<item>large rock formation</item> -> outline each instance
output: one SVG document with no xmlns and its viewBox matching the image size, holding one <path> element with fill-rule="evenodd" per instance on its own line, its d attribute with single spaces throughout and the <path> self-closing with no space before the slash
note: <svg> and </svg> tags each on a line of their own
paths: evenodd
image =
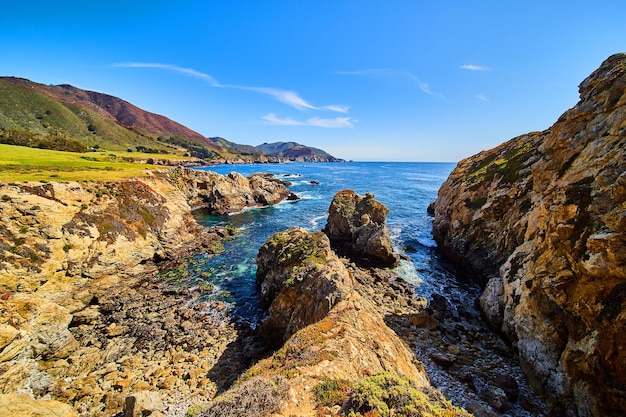
<svg viewBox="0 0 626 417">
<path fill-rule="evenodd" d="M 83 182 L 59 183 L 0 183 L 0 393 L 26 393 L 35 398 L 50 397 L 72 403 L 84 416 L 110 415 L 120 410 L 125 396 L 133 390 L 159 390 L 176 393 L 197 390 L 211 396 L 210 381 L 206 375 L 233 337 L 229 329 L 211 329 L 207 306 L 185 307 L 191 297 L 187 292 L 164 288 L 158 284 L 156 262 L 178 260 L 202 248 L 210 253 L 220 249 L 219 240 L 230 232 L 222 228 L 207 229 L 199 225 L 192 216 L 192 209 L 201 207 L 216 213 L 238 211 L 247 206 L 260 206 L 277 202 L 291 194 L 284 186 L 264 176 L 254 176 L 249 179 L 233 174 L 227 176 L 175 168 L 145 178 L 108 183 Z M 222 342 L 213 343 L 215 337 Z"/>
<path fill-rule="evenodd" d="M 297 331 L 324 318 L 335 304 L 342 300 L 347 292 L 352 291 L 353 279 L 347 272 L 344 266 L 332 251 L 327 236 L 321 232 L 310 233 L 303 229 L 293 229 L 272 236 L 259 250 L 257 261 L 257 280 L 260 290 L 261 306 L 269 310 L 269 316 L 263 326 L 263 333 L 272 346 L 280 346 Z"/>
<path fill-rule="evenodd" d="M 465 411 L 454 407 L 430 386 L 428 378 L 421 365 L 405 342 L 385 324 L 384 315 L 390 309 L 396 314 L 406 314 L 424 307 L 426 300 L 419 299 L 397 282 L 402 281 L 389 270 L 379 270 L 376 278 L 371 277 L 375 272 L 344 264 L 330 247 L 329 239 L 321 232 L 310 233 L 303 229 L 292 229 L 274 235 L 259 249 L 257 278 L 263 302 L 270 312 L 260 331 L 281 348 L 271 356 L 254 365 L 244 376 L 243 380 L 260 376 L 266 378 L 283 377 L 290 387 L 290 395 L 283 395 L 281 415 L 314 416 L 325 410 L 315 395 L 316 390 L 330 382 L 356 387 L 359 382 L 375 374 L 378 378 L 405 381 L 416 391 L 405 391 L 403 399 L 393 404 L 400 411 L 402 401 L 418 401 L 409 392 L 419 392 L 422 407 L 434 415 L 468 415 Z M 361 410 L 346 398 L 345 403 L 338 402 L 336 412 L 342 404 L 344 412 L 378 410 L 373 404 L 363 404 Z M 396 303 L 378 304 L 375 294 L 395 294 Z M 376 290 L 370 285 L 377 280 L 382 288 Z M 226 397 L 232 396 L 242 387 L 235 387 Z M 219 415 L 207 410 L 202 416 Z M 219 399 L 214 407 L 219 407 Z"/>
<path fill-rule="evenodd" d="M 480 303 L 488 319 L 514 343 L 532 386 L 548 400 L 554 411 L 574 416 L 618 416 L 626 409 L 626 171 L 626 53 L 610 57 L 580 85 L 580 101 L 547 130 L 517 137 L 498 147 L 461 161 L 441 188 L 434 206 L 435 216 L 433 232 L 441 251 L 474 274 L 486 287 Z"/>
<path fill-rule="evenodd" d="M 386 225 L 386 217 L 389 211 L 383 204 L 374 199 L 373 195 L 360 196 L 349 190 L 337 192 L 329 208 L 329 215 L 324 231 L 328 236 L 333 247 L 337 249 L 342 255 L 347 255 L 357 262 L 362 264 L 386 267 L 397 265 L 399 258 L 393 251 L 390 235 Z"/>
</svg>

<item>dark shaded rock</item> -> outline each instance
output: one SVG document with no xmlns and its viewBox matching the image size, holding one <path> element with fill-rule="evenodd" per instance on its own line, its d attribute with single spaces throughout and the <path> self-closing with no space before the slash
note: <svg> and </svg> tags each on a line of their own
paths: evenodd
<svg viewBox="0 0 626 417">
<path fill-rule="evenodd" d="M 389 211 L 383 204 L 374 199 L 373 195 L 368 194 L 364 197 L 356 194 L 350 190 L 344 190 L 336 194 L 329 208 L 329 216 L 324 231 L 328 236 L 332 245 L 340 254 L 348 256 L 354 261 L 360 264 L 371 266 L 390 267 L 398 264 L 399 258 L 393 251 L 390 235 L 386 225 L 386 217 Z"/>
<path fill-rule="evenodd" d="M 452 365 L 453 363 L 457 361 L 457 356 L 447 352 L 434 352 L 434 353 L 430 355 L 434 362 L 444 367 L 448 367 Z"/>
</svg>

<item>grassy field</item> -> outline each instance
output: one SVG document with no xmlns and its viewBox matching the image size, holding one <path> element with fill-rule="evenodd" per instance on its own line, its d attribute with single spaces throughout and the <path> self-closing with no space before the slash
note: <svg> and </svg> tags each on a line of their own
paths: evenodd
<svg viewBox="0 0 626 417">
<path fill-rule="evenodd" d="M 43 181 L 62 181 L 89 180 L 108 181 L 131 177 L 147 175 L 148 170 L 163 169 L 163 166 L 140 163 L 149 159 L 192 160 L 183 156 L 121 152 L 93 152 L 83 153 L 63 152 L 0 144 L 0 182 Z"/>
</svg>

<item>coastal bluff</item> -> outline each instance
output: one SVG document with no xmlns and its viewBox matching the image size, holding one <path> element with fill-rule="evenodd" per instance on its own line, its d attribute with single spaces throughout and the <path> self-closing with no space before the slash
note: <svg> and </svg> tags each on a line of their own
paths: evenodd
<svg viewBox="0 0 626 417">
<path fill-rule="evenodd" d="M 622 416 L 626 405 L 626 54 L 620 53 L 607 58 L 579 87 L 580 101 L 548 129 L 519 136 L 499 146 L 461 161 L 443 184 L 433 205 L 434 215 L 433 233 L 442 253 L 476 278 L 485 287 L 479 304 L 490 323 L 510 340 L 518 352 L 521 364 L 534 390 L 546 399 L 553 413 L 570 416 Z"/>
<path fill-rule="evenodd" d="M 226 348 L 237 336 L 232 325 L 217 322 L 207 313 L 210 309 L 202 303 L 190 303 L 196 295 L 191 290 L 161 285 L 158 264 L 176 264 L 196 252 L 216 253 L 221 250 L 221 240 L 230 236 L 234 231 L 224 228 L 206 228 L 198 224 L 192 214 L 193 210 L 205 210 L 210 213 L 224 214 L 245 208 L 275 204 L 293 195 L 281 182 L 263 174 L 253 174 L 247 178 L 235 173 L 223 175 L 177 167 L 152 173 L 146 177 L 112 182 L 0 183 L 0 405 L 10 407 L 15 398 L 51 399 L 49 403 L 24 402 L 23 407 L 38 407 L 45 411 L 69 410 L 53 401 L 72 405 L 75 413 L 92 416 L 109 416 L 121 411 L 128 393 L 155 390 L 174 403 L 176 395 L 194 396 L 199 400 L 211 398 L 215 391 L 215 383 L 207 374 Z"/>
<path fill-rule="evenodd" d="M 368 256 L 371 245 L 365 240 L 350 246 L 350 257 L 340 258 L 335 250 L 344 248 L 343 241 L 338 241 L 342 248 L 334 246 L 326 231 L 338 229 L 332 225 L 339 222 L 345 225 L 344 233 L 371 223 L 368 214 L 375 218 L 381 233 L 387 237 L 385 222 L 388 209 L 370 195 L 363 197 L 348 190 L 336 194 L 331 205 L 329 219 L 324 231 L 310 232 L 299 227 L 274 234 L 260 247 L 257 258 L 257 280 L 262 306 L 269 312 L 259 331 L 273 352 L 246 371 L 232 388 L 198 411 L 195 417 L 240 416 L 253 409 L 258 416 L 291 416 L 386 415 L 471 416 L 468 412 L 451 404 L 431 383 L 421 363 L 408 345 L 387 323 L 390 316 L 410 316 L 422 312 L 426 306 L 426 300 L 415 295 L 411 286 L 388 268 L 360 267 L 354 262 Z M 336 211 L 337 207 L 352 208 Z M 357 204 L 365 199 L 367 204 Z"/>
</svg>

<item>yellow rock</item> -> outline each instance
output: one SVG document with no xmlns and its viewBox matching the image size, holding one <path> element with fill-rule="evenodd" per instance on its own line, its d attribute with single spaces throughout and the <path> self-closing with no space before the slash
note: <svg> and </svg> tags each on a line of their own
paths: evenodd
<svg viewBox="0 0 626 417">
<path fill-rule="evenodd" d="M 78 417 L 78 414 L 69 405 L 53 400 L 36 400 L 25 394 L 2 394 L 0 397 L 0 415 L 4 416 L 35 417 Z"/>
</svg>

